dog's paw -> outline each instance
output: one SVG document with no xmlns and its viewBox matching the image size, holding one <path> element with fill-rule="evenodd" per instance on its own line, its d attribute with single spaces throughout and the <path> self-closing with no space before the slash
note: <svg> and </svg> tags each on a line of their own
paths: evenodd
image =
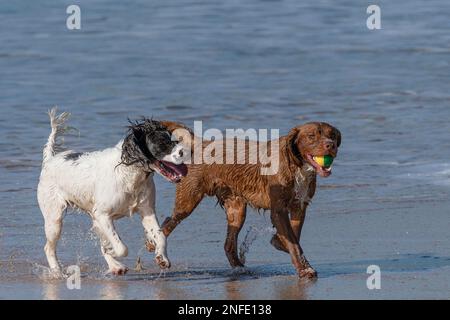
<svg viewBox="0 0 450 320">
<path fill-rule="evenodd" d="M 157 255 L 155 258 L 156 263 L 158 264 L 161 269 L 167 269 L 171 267 L 170 261 L 166 258 L 165 258 L 161 255 Z"/>
<path fill-rule="evenodd" d="M 120 276 L 124 275 L 129 271 L 128 267 L 116 260 L 113 261 L 109 263 L 109 270 L 106 272 L 115 276 Z"/>
<path fill-rule="evenodd" d="M 226 254 L 229 261 L 230 266 L 233 268 L 244 267 L 244 265 L 245 259 L 239 259 L 239 257 L 234 252 L 230 252 L 226 251 Z"/>
<path fill-rule="evenodd" d="M 309 267 L 305 269 L 299 271 L 299 276 L 300 278 L 309 279 L 313 279 L 317 278 L 317 272 L 311 267 Z"/>
<path fill-rule="evenodd" d="M 147 240 L 145 244 L 148 251 L 150 252 L 154 252 L 156 249 L 156 247 L 154 243 L 148 240 Z"/>
<path fill-rule="evenodd" d="M 277 234 L 274 234 L 270 242 L 273 247 L 278 250 L 281 251 L 288 253 L 288 250 L 284 247 L 279 238 Z"/>
<path fill-rule="evenodd" d="M 115 267 L 109 270 L 109 273 L 115 276 L 121 276 L 126 274 L 129 270 L 126 266 L 122 266 L 120 267 Z"/>
</svg>

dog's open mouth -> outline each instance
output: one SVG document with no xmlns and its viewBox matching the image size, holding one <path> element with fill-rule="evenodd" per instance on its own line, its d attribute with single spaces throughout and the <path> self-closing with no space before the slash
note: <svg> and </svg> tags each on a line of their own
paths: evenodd
<svg viewBox="0 0 450 320">
<path fill-rule="evenodd" d="M 308 154 L 307 157 L 308 162 L 312 165 L 318 174 L 323 177 L 327 177 L 331 175 L 332 171 L 332 169 L 331 165 L 333 161 L 333 157 L 329 156 L 313 156 Z M 323 157 L 328 157 L 328 158 L 325 162 L 323 159 Z M 321 164 L 317 162 L 320 160 Z"/>
<path fill-rule="evenodd" d="M 188 170 L 186 165 L 184 164 L 177 164 L 179 165 L 166 161 L 162 160 L 158 160 L 156 164 L 156 170 L 163 176 L 171 182 L 172 182 L 176 183 L 180 181 L 182 177 L 186 176 Z"/>
</svg>

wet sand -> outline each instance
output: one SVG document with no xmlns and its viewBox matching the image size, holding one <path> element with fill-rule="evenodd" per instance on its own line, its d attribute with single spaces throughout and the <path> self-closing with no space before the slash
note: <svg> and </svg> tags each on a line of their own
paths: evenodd
<svg viewBox="0 0 450 320">
<path fill-rule="evenodd" d="M 308 257 L 320 276 L 315 282 L 298 279 L 289 261 L 289 256 L 278 252 L 269 245 L 270 233 L 264 225 L 267 219 L 256 214 L 249 217 L 251 226 L 262 230 L 250 247 L 247 256 L 247 268 L 232 270 L 228 267 L 222 249 L 221 238 L 216 235 L 223 233 L 224 221 L 219 217 L 214 217 L 217 221 L 210 230 L 209 241 L 186 231 L 201 221 L 201 213 L 186 222 L 171 240 L 169 250 L 174 267 L 164 274 L 160 272 L 151 259 L 151 255 L 141 250 L 140 255 L 144 262 L 145 270 L 138 272 L 131 270 L 125 277 L 103 276 L 105 264 L 94 257 L 82 263 L 81 289 L 68 290 L 65 280 L 48 280 L 43 275 L 43 267 L 34 262 L 22 261 L 16 257 L 9 261 L 1 261 L 0 299 L 284 299 L 450 299 L 450 254 L 447 242 L 448 225 L 430 221 L 429 216 L 446 218 L 448 202 L 431 207 L 418 205 L 414 208 L 373 211 L 368 215 L 356 215 L 333 213 L 311 213 L 306 222 L 303 244 Z M 366 285 L 368 265 L 379 265 L 381 272 L 381 290 L 369 290 Z M 133 268 L 136 254 L 135 250 L 126 261 Z"/>
</svg>

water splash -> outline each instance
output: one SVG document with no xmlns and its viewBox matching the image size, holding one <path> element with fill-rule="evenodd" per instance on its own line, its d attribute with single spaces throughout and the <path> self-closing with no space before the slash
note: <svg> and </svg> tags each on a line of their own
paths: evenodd
<svg viewBox="0 0 450 320">
<path fill-rule="evenodd" d="M 142 272 L 144 269 L 145 271 L 145 269 L 140 256 L 138 256 L 135 264 L 134 271 L 138 272 Z"/>
<path fill-rule="evenodd" d="M 158 279 L 162 279 L 166 278 L 166 273 L 167 273 L 166 269 L 160 269 L 160 273 L 159 274 L 156 278 Z"/>
<path fill-rule="evenodd" d="M 246 260 L 246 255 L 249 251 L 250 248 L 252 244 L 257 238 L 259 236 L 263 234 L 270 234 L 271 236 L 275 234 L 276 232 L 274 228 L 272 227 L 267 227 L 259 228 L 254 226 L 250 226 L 247 230 L 247 232 L 242 243 L 241 244 L 239 248 L 239 256 L 240 260 L 244 265 Z"/>
<path fill-rule="evenodd" d="M 32 268 L 31 272 L 32 274 L 37 276 L 39 279 L 44 280 L 60 280 L 67 277 L 66 268 L 67 267 L 62 267 L 62 269 L 61 273 L 57 273 L 53 271 L 48 267 L 35 262 L 32 264 Z"/>
</svg>

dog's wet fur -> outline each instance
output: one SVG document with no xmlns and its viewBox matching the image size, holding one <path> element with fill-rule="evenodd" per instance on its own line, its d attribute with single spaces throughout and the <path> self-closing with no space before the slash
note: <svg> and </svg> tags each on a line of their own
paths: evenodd
<svg viewBox="0 0 450 320">
<path fill-rule="evenodd" d="M 128 134 L 124 140 L 122 147 L 121 164 L 128 165 L 133 165 L 138 164 L 144 168 L 148 168 L 148 170 L 152 170 L 150 165 L 156 161 L 161 159 L 172 151 L 179 142 L 171 139 L 171 134 L 161 122 L 150 119 L 144 119 L 130 124 Z"/>
<path fill-rule="evenodd" d="M 119 142 L 115 147 L 93 152 L 83 153 L 62 150 L 57 142 L 57 137 L 64 132 L 65 122 L 70 114 L 64 113 L 57 115 L 55 108 L 49 112 L 51 123 L 51 132 L 43 152 L 43 163 L 37 192 L 39 205 L 45 221 L 45 234 L 47 239 L 45 250 L 50 269 L 58 277 L 63 276 L 56 254 L 56 246 L 61 234 L 63 214 L 67 208 L 76 208 L 89 214 L 93 222 L 93 229 L 99 236 L 101 243 L 101 251 L 108 265 L 108 272 L 117 275 L 123 275 L 129 269 L 116 259 L 127 255 L 129 251 L 116 232 L 113 221 L 138 212 L 141 216 L 146 238 L 155 247 L 156 255 L 155 260 L 161 268 L 171 267 L 166 252 L 166 238 L 162 232 L 157 219 L 155 209 L 155 186 L 153 180 L 154 171 L 160 174 L 170 181 L 177 182 L 186 171 L 183 162 L 183 146 L 177 141 L 171 139 L 171 131 L 160 121 L 145 119 L 131 124 L 125 140 Z"/>
<path fill-rule="evenodd" d="M 205 196 L 215 196 L 220 204 L 225 208 L 228 223 L 226 240 L 224 247 L 229 262 L 232 267 L 244 266 L 237 255 L 237 243 L 238 235 L 245 221 L 247 204 L 256 209 L 270 210 L 271 220 L 277 232 L 270 241 L 274 247 L 290 254 L 294 265 L 300 277 L 316 278 L 316 271 L 312 268 L 304 255 L 299 242 L 307 206 L 315 194 L 317 174 L 327 178 L 331 173 L 331 168 L 323 168 L 313 161 L 314 156 L 322 156 L 329 155 L 335 158 L 341 142 L 341 132 L 329 124 L 321 122 L 312 122 L 292 128 L 288 135 L 281 137 L 278 141 L 279 171 L 273 175 L 261 175 L 262 163 L 252 164 L 188 164 L 188 173 L 177 186 L 176 191 L 175 206 L 171 217 L 166 219 L 161 227 L 167 237 L 182 220 L 188 217 Z M 247 154 L 250 144 L 259 142 L 245 141 Z M 203 142 L 203 148 L 207 147 L 211 142 Z M 152 247 L 148 246 L 149 251 Z"/>
</svg>

